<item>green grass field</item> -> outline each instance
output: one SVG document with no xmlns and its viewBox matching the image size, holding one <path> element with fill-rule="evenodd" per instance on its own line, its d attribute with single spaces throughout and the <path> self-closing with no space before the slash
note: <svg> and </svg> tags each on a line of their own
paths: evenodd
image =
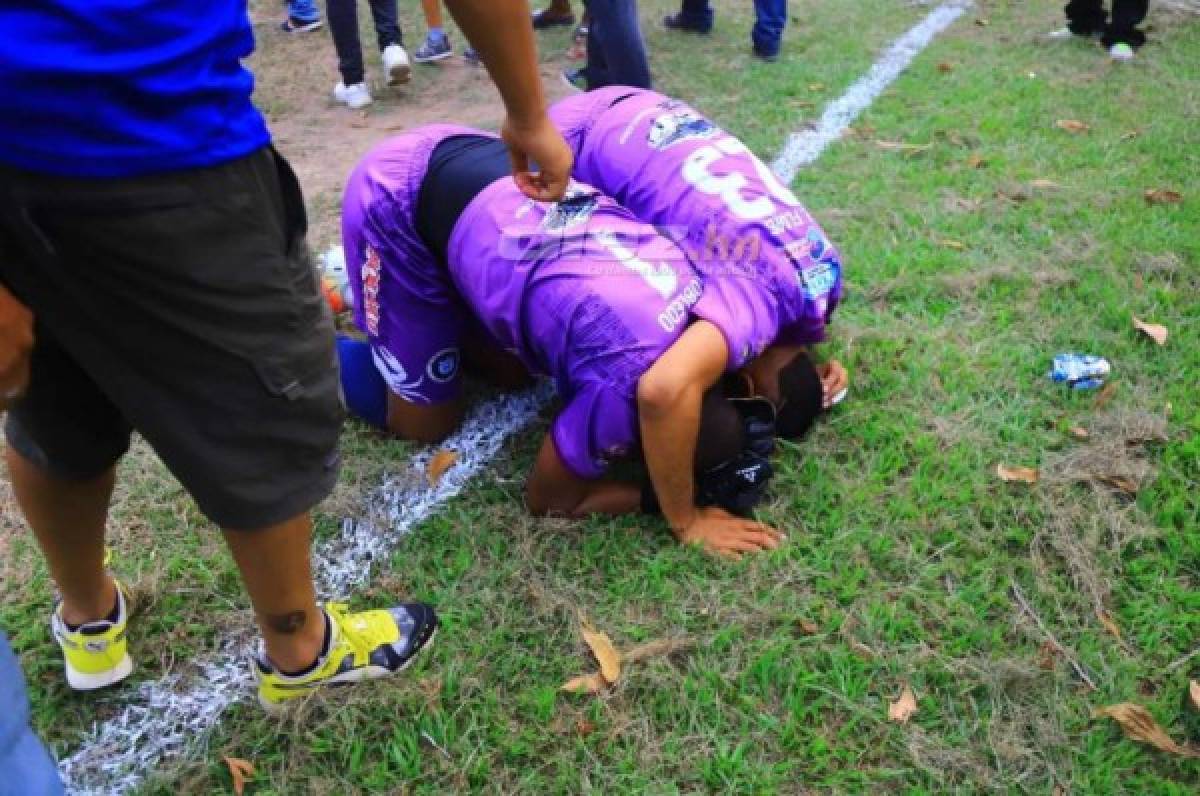
<svg viewBox="0 0 1200 796">
<path fill-rule="evenodd" d="M 1132 742 L 1092 708 L 1123 701 L 1143 703 L 1175 740 L 1200 742 L 1200 713 L 1186 709 L 1187 679 L 1200 677 L 1200 629 L 1200 20 L 1152 11 L 1152 42 L 1130 66 L 1111 67 L 1099 49 L 1079 42 L 1040 44 L 1035 35 L 1059 26 L 1059 0 L 980 3 L 942 35 L 793 187 L 844 254 L 849 285 L 828 350 L 851 370 L 850 398 L 801 445 L 786 445 L 763 519 L 789 533 L 781 550 L 732 565 L 677 546 L 659 523 L 639 518 L 575 523 L 526 519 L 518 496 L 541 426 L 515 440 L 471 489 L 405 540 L 354 605 L 408 597 L 436 603 L 445 624 L 434 649 L 396 682 L 342 691 L 283 720 L 267 719 L 250 699 L 236 706 L 191 753 L 150 773 L 146 794 L 228 792 L 224 754 L 255 762 L 251 793 L 892 793 L 1195 794 L 1200 764 Z M 749 57 L 750 8 L 720 9 L 717 33 L 707 39 L 666 34 L 656 22 L 671 4 L 654 0 L 641 9 L 659 88 L 695 103 L 767 158 L 869 67 L 881 48 L 929 11 L 901 0 L 793 1 L 783 61 L 770 67 Z M 145 599 L 130 640 L 142 680 L 211 655 L 222 637 L 248 630 L 249 607 L 220 539 L 152 456 L 141 450 L 126 463 L 112 531 L 121 571 Z M 1 617 L 30 679 L 37 727 L 61 753 L 121 705 L 122 690 L 101 697 L 70 694 L 46 626 L 52 585 L 11 509 L 0 537 Z M 347 427 L 343 487 L 320 511 L 319 532 L 328 534 L 414 449 Z M 695 646 L 628 666 L 619 685 L 598 697 L 560 693 L 564 680 L 595 668 L 578 632 L 581 613 L 621 646 L 687 636 Z M 1108 401 L 1071 393 L 1045 379 L 1052 355 L 1072 349 L 1104 354 L 1115 364 Z M 908 683 L 919 706 L 908 725 L 888 721 L 887 710 Z M 1037 485 L 1001 483 L 996 464 L 1041 468 Z M 1171 339 L 1160 348 L 1132 328 L 1131 315 L 1169 326 Z M 544 60 L 561 66 L 567 32 L 543 35 Z M 1182 203 L 1149 205 L 1142 195 L 1151 188 L 1179 191 Z M 1068 133 L 1057 120 L 1084 121 L 1087 132 Z M 1038 621 L 1067 651 L 1052 650 Z"/>
</svg>

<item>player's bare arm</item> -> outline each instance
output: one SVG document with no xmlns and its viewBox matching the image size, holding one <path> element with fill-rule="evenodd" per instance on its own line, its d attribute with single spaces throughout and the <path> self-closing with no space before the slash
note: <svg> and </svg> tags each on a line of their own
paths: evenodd
<svg viewBox="0 0 1200 796">
<path fill-rule="evenodd" d="M 700 509 L 696 506 L 693 467 L 703 394 L 723 373 L 728 357 L 728 350 L 723 336 L 716 326 L 704 320 L 692 324 L 642 377 L 638 385 L 638 405 L 642 442 L 647 469 L 663 514 L 671 530 L 681 542 L 701 545 L 709 552 L 732 557 L 777 547 L 781 536 L 777 531 L 763 524 L 739 518 L 717 508 Z"/>
<path fill-rule="evenodd" d="M 527 0 L 446 0 L 446 7 L 476 50 L 501 94 L 508 114 L 500 130 L 510 152 L 515 180 L 522 191 L 531 198 L 543 201 L 557 201 L 564 196 L 572 165 L 572 154 L 558 130 L 551 123 L 547 115 L 532 27 L 529 23 L 530 9 Z M 534 163 L 540 171 L 532 171 Z"/>
</svg>

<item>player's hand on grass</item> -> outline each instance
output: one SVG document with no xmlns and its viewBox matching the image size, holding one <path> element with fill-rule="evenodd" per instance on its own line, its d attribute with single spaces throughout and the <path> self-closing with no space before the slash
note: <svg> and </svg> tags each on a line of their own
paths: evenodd
<svg viewBox="0 0 1200 796">
<path fill-rule="evenodd" d="M 677 537 L 682 543 L 699 545 L 708 553 L 738 560 L 744 553 L 755 553 L 777 548 L 784 536 L 773 528 L 758 522 L 737 517 L 719 508 L 712 507 L 697 509 L 693 519 L 687 526 L 675 531 Z"/>
<path fill-rule="evenodd" d="M 33 317 L 31 312 L 0 285 L 0 411 L 5 410 L 24 390 L 29 379 L 30 355 L 33 344 Z"/>
<path fill-rule="evenodd" d="M 558 129 L 552 125 L 548 117 L 543 113 L 539 121 L 529 124 L 519 122 L 512 117 L 506 118 L 500 133 L 508 147 L 515 181 L 522 192 L 531 198 L 540 201 L 558 201 L 564 196 L 568 183 L 573 162 L 573 155 Z M 531 161 L 536 164 L 540 171 L 531 171 Z"/>
<path fill-rule="evenodd" d="M 848 374 L 845 368 L 839 361 L 832 359 L 815 367 L 821 380 L 823 389 L 823 407 L 827 410 L 833 406 L 839 395 L 848 388 Z"/>
</svg>

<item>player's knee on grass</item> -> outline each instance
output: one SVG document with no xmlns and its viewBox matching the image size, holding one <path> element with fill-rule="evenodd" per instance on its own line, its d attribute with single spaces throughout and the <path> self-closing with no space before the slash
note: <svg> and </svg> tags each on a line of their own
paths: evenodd
<svg viewBox="0 0 1200 796">
<path fill-rule="evenodd" d="M 444 402 L 433 404 L 420 404 L 410 402 L 390 392 L 387 397 L 388 405 L 386 431 L 401 438 L 424 444 L 439 443 L 459 428 L 465 412 L 461 399 L 457 397 Z"/>
<path fill-rule="evenodd" d="M 438 442 L 451 434 L 461 423 L 463 412 L 461 401 L 456 397 L 436 403 L 419 403 L 406 400 L 391 392 L 376 363 L 369 342 L 339 335 L 337 345 L 343 394 L 348 410 L 357 417 L 375 428 L 409 440 L 427 444 Z"/>
</svg>

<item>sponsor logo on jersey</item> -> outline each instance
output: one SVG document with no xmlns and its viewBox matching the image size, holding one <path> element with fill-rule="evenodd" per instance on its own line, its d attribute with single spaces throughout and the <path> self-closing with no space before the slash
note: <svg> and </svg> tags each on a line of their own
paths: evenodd
<svg viewBox="0 0 1200 796">
<path fill-rule="evenodd" d="M 368 335 L 374 336 L 378 334 L 380 319 L 379 297 L 381 273 L 381 262 L 379 254 L 368 244 L 365 249 L 364 261 L 361 271 L 361 277 L 363 284 L 364 308 L 367 330 Z"/>
<path fill-rule="evenodd" d="M 658 319 L 661 328 L 668 333 L 674 332 L 679 326 L 687 320 L 691 307 L 700 299 L 703 289 L 699 279 L 694 279 L 684 287 L 679 296 L 672 300 L 663 311 L 659 314 Z"/>
<path fill-rule="evenodd" d="M 459 350 L 455 348 L 447 348 L 435 354 L 429 361 L 426 368 L 427 375 L 436 382 L 443 383 L 450 381 L 458 372 L 460 360 Z"/>
<path fill-rule="evenodd" d="M 599 205 L 598 195 L 590 189 L 572 184 L 568 189 L 564 198 L 552 206 L 543 219 L 541 224 L 542 230 L 553 231 L 559 231 L 574 227 L 587 221 L 595 211 Z"/>
<path fill-rule="evenodd" d="M 800 278 L 808 295 L 814 299 L 828 295 L 836 284 L 839 271 L 839 267 L 836 261 L 823 261 L 815 264 L 811 267 L 799 271 Z"/>
<path fill-rule="evenodd" d="M 713 123 L 702 117 L 693 110 L 680 104 L 668 103 L 663 106 L 665 111 L 657 116 L 652 123 L 648 135 L 648 143 L 653 149 L 662 150 L 682 141 L 688 140 L 713 138 L 720 131 Z"/>
</svg>

